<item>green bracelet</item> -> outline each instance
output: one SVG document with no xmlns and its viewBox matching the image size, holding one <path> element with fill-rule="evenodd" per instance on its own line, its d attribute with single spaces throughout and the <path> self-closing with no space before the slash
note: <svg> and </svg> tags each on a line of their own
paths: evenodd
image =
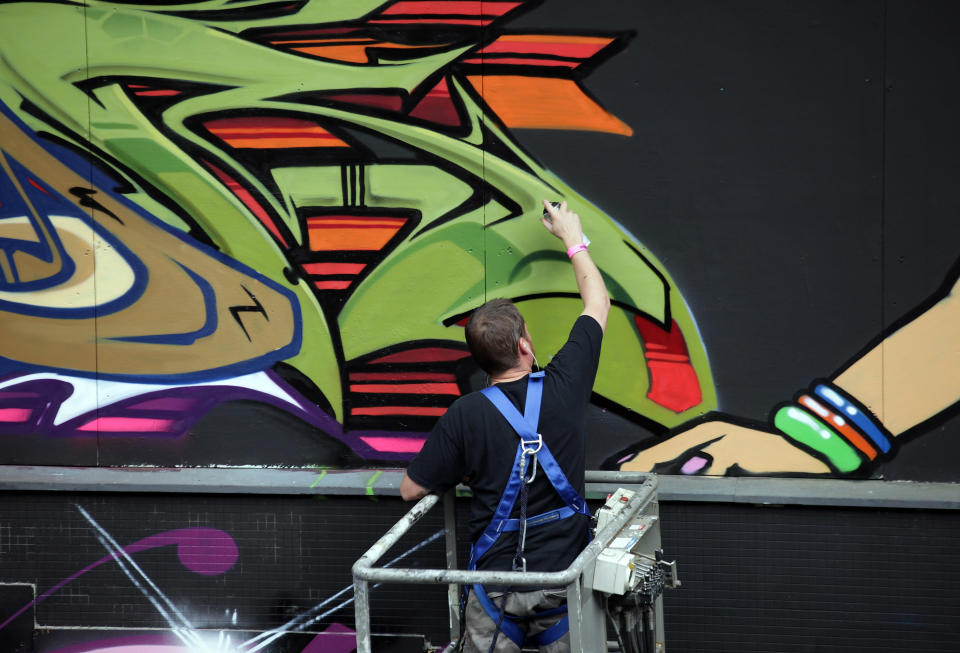
<svg viewBox="0 0 960 653">
<path fill-rule="evenodd" d="M 774 426 L 787 436 L 821 454 L 838 471 L 846 473 L 855 471 L 863 462 L 854 449 L 839 434 L 808 412 L 794 405 L 787 405 L 778 410 L 774 418 Z"/>
</svg>

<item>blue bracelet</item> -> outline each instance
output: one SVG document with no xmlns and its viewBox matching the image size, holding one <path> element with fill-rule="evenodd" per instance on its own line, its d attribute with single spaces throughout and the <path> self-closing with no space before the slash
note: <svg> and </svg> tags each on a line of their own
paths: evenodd
<svg viewBox="0 0 960 653">
<path fill-rule="evenodd" d="M 815 393 L 834 407 L 845 417 L 849 419 L 859 430 L 870 438 L 880 451 L 887 454 L 891 449 L 891 442 L 871 416 L 859 408 L 836 388 L 823 384 L 818 384 L 814 389 Z"/>
</svg>

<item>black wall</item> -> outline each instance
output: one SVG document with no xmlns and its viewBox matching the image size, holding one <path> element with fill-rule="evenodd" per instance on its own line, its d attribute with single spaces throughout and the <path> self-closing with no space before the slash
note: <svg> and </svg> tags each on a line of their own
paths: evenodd
<svg viewBox="0 0 960 653">
<path fill-rule="evenodd" d="M 637 32 L 625 50 L 594 71 L 585 83 L 590 91 L 636 131 L 632 138 L 590 133 L 517 131 L 518 138 L 539 159 L 639 237 L 668 268 L 694 313 L 709 354 L 722 412 L 764 420 L 772 407 L 815 379 L 833 374 L 891 324 L 937 291 L 958 258 L 960 195 L 957 191 L 960 95 L 956 72 L 960 71 L 960 6 L 952 2 L 869 1 L 741 2 L 662 1 L 592 4 L 586 14 L 581 3 L 552 0 L 524 19 L 529 26 L 613 29 L 627 26 Z M 882 478 L 956 481 L 957 419 L 927 428 L 876 473 Z M 632 426 L 605 414 L 604 436 L 629 439 Z"/>
<path fill-rule="evenodd" d="M 960 628 L 960 565 L 954 557 L 960 522 L 954 511 L 852 509 L 726 504 L 666 503 L 661 504 L 664 547 L 669 558 L 677 558 L 683 588 L 665 593 L 666 639 L 670 651 L 953 651 Z M 398 499 L 277 497 L 197 495 L 9 493 L 0 498 L 0 607 L 0 623 L 27 602 L 25 584 L 34 584 L 39 595 L 106 555 L 95 529 L 76 506 L 80 506 L 123 547 L 157 534 L 187 528 L 217 528 L 237 544 L 237 561 L 224 573 L 206 576 L 188 570 L 172 544 L 130 554 L 149 579 L 199 630 L 230 633 L 236 643 L 302 616 L 315 617 L 349 599 L 350 566 L 407 508 Z M 54 643 L 103 640 L 147 628 L 169 628 L 169 624 L 113 561 L 92 569 L 35 606 L 37 651 L 51 651 Z M 426 635 L 435 645 L 447 641 L 445 588 L 395 585 L 372 589 L 373 629 L 378 633 Z M 442 527 L 439 508 L 422 520 L 383 560 L 388 561 L 424 541 Z M 0 629 L 4 651 L 31 651 L 32 619 Z M 397 563 L 406 566 L 443 566 L 442 537 Z M 353 609 L 350 603 L 303 630 L 311 634 L 353 624 Z M 298 632 L 276 640 L 277 651 L 300 653 L 311 637 Z M 63 630 L 80 626 L 95 630 L 80 632 Z M 382 642 L 384 651 L 396 643 Z"/>
</svg>

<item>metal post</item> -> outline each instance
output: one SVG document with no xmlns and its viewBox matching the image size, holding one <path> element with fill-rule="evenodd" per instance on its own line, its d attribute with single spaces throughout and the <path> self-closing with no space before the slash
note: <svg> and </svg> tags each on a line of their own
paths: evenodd
<svg viewBox="0 0 960 653">
<path fill-rule="evenodd" d="M 357 653 L 372 653 L 371 644 L 369 597 L 369 592 L 368 581 L 362 580 L 354 577 L 354 591 L 355 625 L 357 644 Z"/>
<path fill-rule="evenodd" d="M 455 499 L 455 490 L 451 489 L 443 497 L 444 520 L 447 570 L 458 569 Z M 456 640 L 460 635 L 460 622 L 459 604 L 460 598 L 459 585 L 451 582 L 448 586 L 448 599 L 450 634 L 451 641 Z"/>
<path fill-rule="evenodd" d="M 567 587 L 567 599 L 569 627 L 570 651 L 585 651 L 583 637 L 583 622 L 581 584 L 581 579 L 577 576 Z"/>
</svg>

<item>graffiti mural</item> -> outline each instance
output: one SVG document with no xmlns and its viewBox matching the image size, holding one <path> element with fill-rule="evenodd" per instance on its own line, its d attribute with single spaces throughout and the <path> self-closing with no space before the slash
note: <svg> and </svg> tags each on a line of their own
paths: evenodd
<svg viewBox="0 0 960 653">
<path fill-rule="evenodd" d="M 870 75 L 863 82 L 868 98 L 850 97 L 847 81 L 875 68 L 869 32 L 854 17 L 805 8 L 813 24 L 829 24 L 860 58 L 840 58 L 795 38 L 787 15 L 753 17 L 754 31 L 782 34 L 783 48 L 749 39 L 748 58 L 713 46 L 744 32 L 728 10 L 698 6 L 718 27 L 651 4 L 587 10 L 573 2 L 434 0 L 275 3 L 211 1 L 194 3 L 0 2 L 0 459 L 7 464 L 158 465 L 246 464 L 348 467 L 402 463 L 417 452 L 433 423 L 457 397 L 482 383 L 464 345 L 462 327 L 472 310 L 490 297 L 511 297 L 523 311 L 540 351 L 557 351 L 580 304 L 567 262 L 537 222 L 541 198 L 567 199 L 581 216 L 614 301 L 591 412 L 591 466 L 694 475 L 810 475 L 885 477 L 891 463 L 907 465 L 897 478 L 943 480 L 954 476 L 937 461 L 952 457 L 952 444 L 927 460 L 902 455 L 903 444 L 955 415 L 958 384 L 948 352 L 955 351 L 951 295 L 956 272 L 926 301 L 957 255 L 924 241 L 915 284 L 891 301 L 898 274 L 895 242 L 912 233 L 913 207 L 875 215 L 886 185 L 869 186 L 896 157 L 872 150 L 874 128 L 892 144 L 906 140 L 895 102 L 886 113 Z M 765 60 L 812 69 L 809 98 L 763 77 Z M 705 44 L 678 54 L 662 36 L 680 28 Z M 736 100 L 717 78 L 736 78 L 744 86 L 761 77 L 769 81 Z M 947 244 L 956 230 L 948 218 L 929 217 L 923 223 Z M 806 123 L 798 107 L 823 103 L 819 122 Z M 839 189 L 834 181 L 862 163 L 863 172 Z M 798 197 L 837 201 L 800 209 Z M 846 238 L 808 240 L 837 227 Z M 930 379 L 923 386 L 901 387 L 918 375 Z M 845 293 L 827 286 L 847 274 Z M 829 328 L 810 330 L 822 310 Z M 801 322 L 783 317 L 805 305 Z M 37 57 L 35 42 L 52 44 Z"/>
<path fill-rule="evenodd" d="M 668 274 L 639 241 L 524 152 L 511 133 L 518 129 L 580 130 L 628 137 L 632 130 L 589 96 L 581 79 L 624 46 L 629 33 L 511 31 L 510 21 L 537 3 L 404 0 L 348 3 L 304 2 L 290 4 L 209 2 L 147 5 L 15 3 L 0 4 L 2 177 L 0 207 L 2 238 L 0 432 L 45 438 L 180 439 L 213 409 L 227 402 L 262 403 L 307 424 L 366 460 L 406 459 L 418 450 L 431 424 L 465 388 L 463 324 L 473 308 L 494 295 L 515 299 L 545 352 L 559 347 L 580 301 L 565 261 L 536 222 L 542 196 L 575 202 L 591 240 L 606 251 L 601 265 L 615 304 L 596 391 L 606 406 L 666 429 L 716 406 L 710 369 L 691 316 Z M 30 35 L 42 35 L 58 45 L 37 59 Z M 559 98 L 569 110 L 553 110 Z"/>
</svg>

